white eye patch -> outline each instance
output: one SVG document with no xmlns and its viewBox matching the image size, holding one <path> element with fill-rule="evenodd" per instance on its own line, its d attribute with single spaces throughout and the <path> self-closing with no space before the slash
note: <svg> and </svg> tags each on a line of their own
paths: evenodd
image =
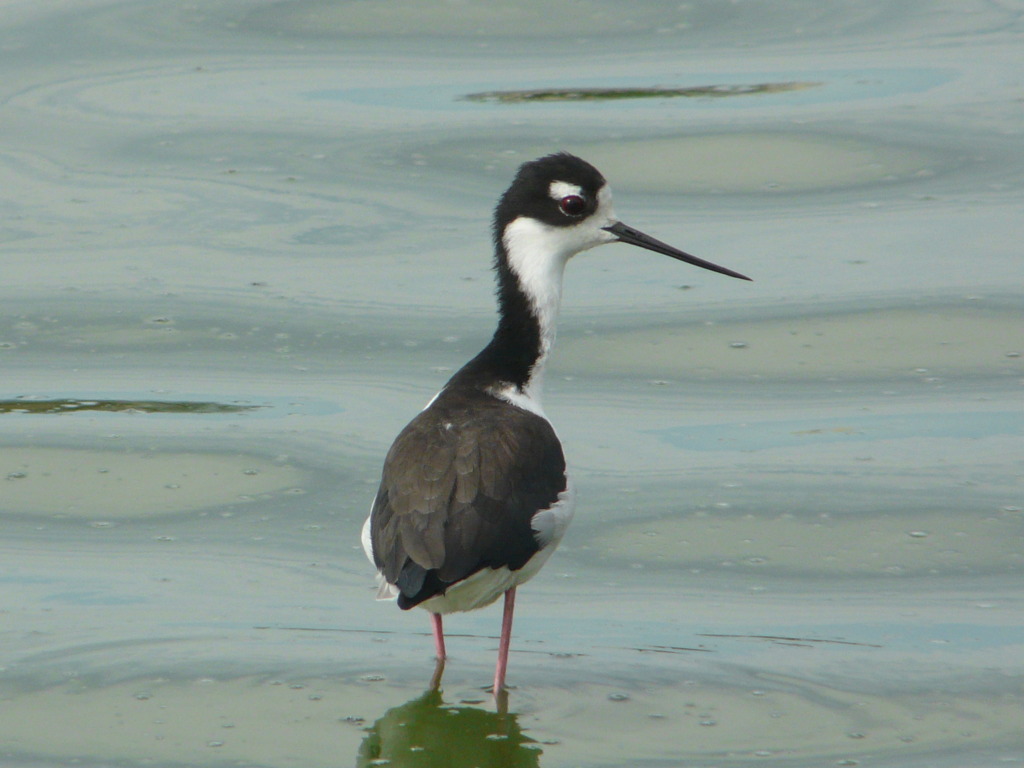
<svg viewBox="0 0 1024 768">
<path fill-rule="evenodd" d="M 554 201 L 559 201 L 565 197 L 574 195 L 584 197 L 582 188 L 577 185 L 562 181 L 555 180 L 549 186 L 549 195 Z"/>
</svg>

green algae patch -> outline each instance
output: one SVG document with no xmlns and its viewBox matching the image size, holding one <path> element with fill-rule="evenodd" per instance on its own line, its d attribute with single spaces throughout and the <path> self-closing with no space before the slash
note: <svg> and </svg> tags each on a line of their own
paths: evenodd
<svg viewBox="0 0 1024 768">
<path fill-rule="evenodd" d="M 85 399 L 41 399 L 15 398 L 0 401 L 0 414 L 65 414 L 86 411 L 135 413 L 196 414 L 231 414 L 251 411 L 264 406 L 230 404 L 213 402 L 193 401 L 122 400 L 106 399 L 89 400 Z"/>
<path fill-rule="evenodd" d="M 624 88 L 564 88 L 491 91 L 468 94 L 462 98 L 467 101 L 494 103 L 557 102 L 606 101 L 652 98 L 716 98 L 781 93 L 821 86 L 821 82 L 793 82 L 749 84 L 722 84 L 677 88 L 652 87 Z"/>
</svg>

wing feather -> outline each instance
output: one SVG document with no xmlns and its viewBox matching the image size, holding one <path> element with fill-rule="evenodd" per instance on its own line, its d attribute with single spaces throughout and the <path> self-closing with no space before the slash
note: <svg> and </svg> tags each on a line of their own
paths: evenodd
<svg viewBox="0 0 1024 768">
<path fill-rule="evenodd" d="M 399 586 L 399 606 L 411 607 L 484 568 L 506 566 L 516 571 L 539 549 L 530 521 L 535 513 L 552 505 L 566 488 L 565 464 L 560 444 L 550 424 L 544 418 L 483 393 L 443 393 L 399 434 L 389 452 L 371 515 L 371 532 L 374 560 L 387 582 Z"/>
</svg>

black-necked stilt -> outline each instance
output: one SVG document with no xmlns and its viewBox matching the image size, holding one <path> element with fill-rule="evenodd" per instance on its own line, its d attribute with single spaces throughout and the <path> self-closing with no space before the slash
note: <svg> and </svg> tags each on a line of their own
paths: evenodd
<svg viewBox="0 0 1024 768">
<path fill-rule="evenodd" d="M 602 175 L 591 164 L 563 152 L 523 164 L 496 207 L 494 226 L 500 319 L 491 342 L 460 370 L 396 438 L 385 459 L 381 483 L 362 533 L 363 546 L 381 576 L 379 599 L 397 598 L 399 608 L 423 607 L 430 612 L 438 661 L 446 658 L 441 615 L 488 606 L 504 594 L 504 611 L 493 690 L 498 693 L 504 685 L 516 587 L 535 575 L 557 546 L 572 518 L 574 490 L 567 474 L 561 445 L 539 402 L 543 370 L 555 336 L 564 267 L 572 255 L 604 243 L 625 242 L 739 279 L 750 278 L 680 251 L 620 222 L 613 212 L 610 191 Z"/>
</svg>

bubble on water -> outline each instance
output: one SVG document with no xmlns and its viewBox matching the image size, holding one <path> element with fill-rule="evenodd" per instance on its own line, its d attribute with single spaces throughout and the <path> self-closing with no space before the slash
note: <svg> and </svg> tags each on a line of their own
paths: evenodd
<svg viewBox="0 0 1024 768">
<path fill-rule="evenodd" d="M 623 693 L 613 693 L 608 695 L 608 700 L 615 702 L 624 702 L 630 700 L 630 695 Z"/>
</svg>

